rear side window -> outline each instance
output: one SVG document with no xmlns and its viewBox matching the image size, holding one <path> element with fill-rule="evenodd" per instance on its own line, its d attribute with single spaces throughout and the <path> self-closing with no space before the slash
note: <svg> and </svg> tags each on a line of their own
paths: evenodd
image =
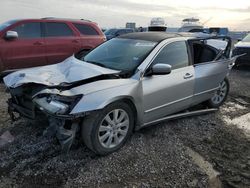
<svg viewBox="0 0 250 188">
<path fill-rule="evenodd" d="M 63 23 L 56 23 L 52 22 L 50 23 L 46 23 L 46 32 L 45 36 L 48 37 L 62 37 L 73 36 L 73 32 L 67 24 Z"/>
<path fill-rule="evenodd" d="M 15 31 L 18 33 L 18 37 L 21 38 L 40 38 L 41 36 L 41 24 L 38 22 L 34 23 L 25 23 L 18 26 L 13 29 L 10 30 Z"/>
<path fill-rule="evenodd" d="M 175 69 L 185 67 L 189 65 L 189 60 L 188 56 L 187 47 L 185 41 L 177 41 L 179 42 L 174 42 L 164 47 L 154 60 L 153 63 L 154 64 L 168 64 L 172 66 L 172 69 Z"/>
<path fill-rule="evenodd" d="M 79 30 L 81 34 L 86 35 L 99 35 L 99 34 L 95 29 L 90 26 L 82 24 L 74 24 L 76 23 L 72 24 Z"/>
</svg>

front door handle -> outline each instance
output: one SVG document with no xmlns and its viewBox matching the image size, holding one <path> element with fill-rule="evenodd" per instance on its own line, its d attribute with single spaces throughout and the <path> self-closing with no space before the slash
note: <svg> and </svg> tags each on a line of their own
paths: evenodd
<svg viewBox="0 0 250 188">
<path fill-rule="evenodd" d="M 192 75 L 194 74 L 188 73 L 187 73 L 184 75 L 184 79 L 188 79 L 194 76 Z"/>
</svg>

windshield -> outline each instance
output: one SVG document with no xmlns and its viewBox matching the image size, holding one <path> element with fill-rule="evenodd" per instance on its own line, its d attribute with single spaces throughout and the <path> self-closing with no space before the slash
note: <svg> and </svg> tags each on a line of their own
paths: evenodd
<svg viewBox="0 0 250 188">
<path fill-rule="evenodd" d="M 104 34 L 107 35 L 114 35 L 116 33 L 117 29 L 109 29 L 105 31 Z"/>
<path fill-rule="evenodd" d="M 249 34 L 241 41 L 246 42 L 250 42 L 250 34 Z"/>
<path fill-rule="evenodd" d="M 4 29 L 13 24 L 18 21 L 16 20 L 13 20 L 0 24 L 0 31 L 4 30 Z"/>
<path fill-rule="evenodd" d="M 97 65 L 108 68 L 122 71 L 127 72 L 134 71 L 142 62 L 146 57 L 151 50 L 155 47 L 157 43 L 153 42 L 140 40 L 116 38 L 104 43 L 95 49 L 85 56 L 83 60 L 89 63 L 97 64 Z"/>
</svg>

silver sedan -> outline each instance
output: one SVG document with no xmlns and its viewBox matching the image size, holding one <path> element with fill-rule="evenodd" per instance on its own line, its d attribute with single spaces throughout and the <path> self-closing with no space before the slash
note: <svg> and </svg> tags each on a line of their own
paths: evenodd
<svg viewBox="0 0 250 188">
<path fill-rule="evenodd" d="M 195 36 L 194 34 L 172 34 L 157 32 L 149 32 L 145 33 L 136 33 L 124 35 L 104 43 L 93 50 L 85 56 L 77 58 L 73 56 L 58 64 L 21 70 L 4 77 L 4 81 L 12 97 L 8 101 L 10 114 L 13 120 L 20 116 L 32 119 L 42 117 L 48 119 L 49 125 L 44 132 L 45 136 L 56 136 L 60 142 L 64 150 L 68 150 L 74 140 L 76 134 L 80 133 L 85 144 L 96 153 L 103 155 L 113 152 L 122 147 L 134 130 L 169 119 L 198 114 L 216 109 L 225 102 L 229 89 L 228 74 L 233 65 L 236 58 L 230 58 L 231 42 L 230 38 L 222 37 Z M 189 112 L 183 111 L 202 102 L 209 108 L 195 112 Z"/>
</svg>

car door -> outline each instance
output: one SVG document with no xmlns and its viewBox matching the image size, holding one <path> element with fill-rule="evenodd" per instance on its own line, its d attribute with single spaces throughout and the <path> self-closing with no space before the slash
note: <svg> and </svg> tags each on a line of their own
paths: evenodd
<svg viewBox="0 0 250 188">
<path fill-rule="evenodd" d="M 81 47 L 81 43 L 80 38 L 70 27 L 67 23 L 61 22 L 55 22 L 49 21 L 51 22 L 46 22 L 44 23 L 45 31 L 45 35 L 46 53 L 46 57 L 49 64 L 59 63 L 75 53 L 78 52 Z"/>
<path fill-rule="evenodd" d="M 216 91 L 220 84 L 229 72 L 229 66 L 232 61 L 229 57 L 220 58 L 217 60 L 215 60 L 217 54 L 226 50 L 228 42 L 224 40 L 208 39 L 210 40 L 206 40 L 193 49 L 194 50 L 193 55 L 195 59 L 197 59 L 197 52 L 199 53 L 198 57 L 199 60 L 194 60 L 195 82 L 194 95 L 193 100 L 193 104 L 199 103 L 212 97 L 215 91 Z M 227 51 L 231 51 L 228 48 Z"/>
<path fill-rule="evenodd" d="M 46 64 L 45 50 L 45 46 L 44 39 L 42 36 L 41 27 L 41 23 L 39 22 L 25 22 L 14 26 L 14 27 L 9 29 L 9 30 L 18 32 L 18 38 L 14 39 L 5 40 L 0 44 L 0 48 L 2 52 L 3 64 L 4 62 L 5 69 L 17 69 L 37 66 L 41 65 Z"/>
<path fill-rule="evenodd" d="M 168 64 L 172 66 L 172 70 L 170 74 L 165 75 L 161 75 L 145 76 L 142 81 L 143 93 L 144 117 L 144 123 L 148 123 L 155 120 L 165 116 L 171 114 L 189 107 L 191 102 L 194 86 L 194 68 L 189 63 L 189 58 L 187 50 L 187 46 L 185 41 L 178 41 L 168 44 L 162 48 L 151 64 L 152 67 L 155 64 Z"/>
<path fill-rule="evenodd" d="M 87 24 L 73 23 L 74 27 L 78 30 L 80 34 L 81 46 L 81 51 L 82 49 L 87 50 L 89 50 L 97 46 L 106 40 L 104 36 L 102 37 L 95 28 L 90 25 Z"/>
</svg>

